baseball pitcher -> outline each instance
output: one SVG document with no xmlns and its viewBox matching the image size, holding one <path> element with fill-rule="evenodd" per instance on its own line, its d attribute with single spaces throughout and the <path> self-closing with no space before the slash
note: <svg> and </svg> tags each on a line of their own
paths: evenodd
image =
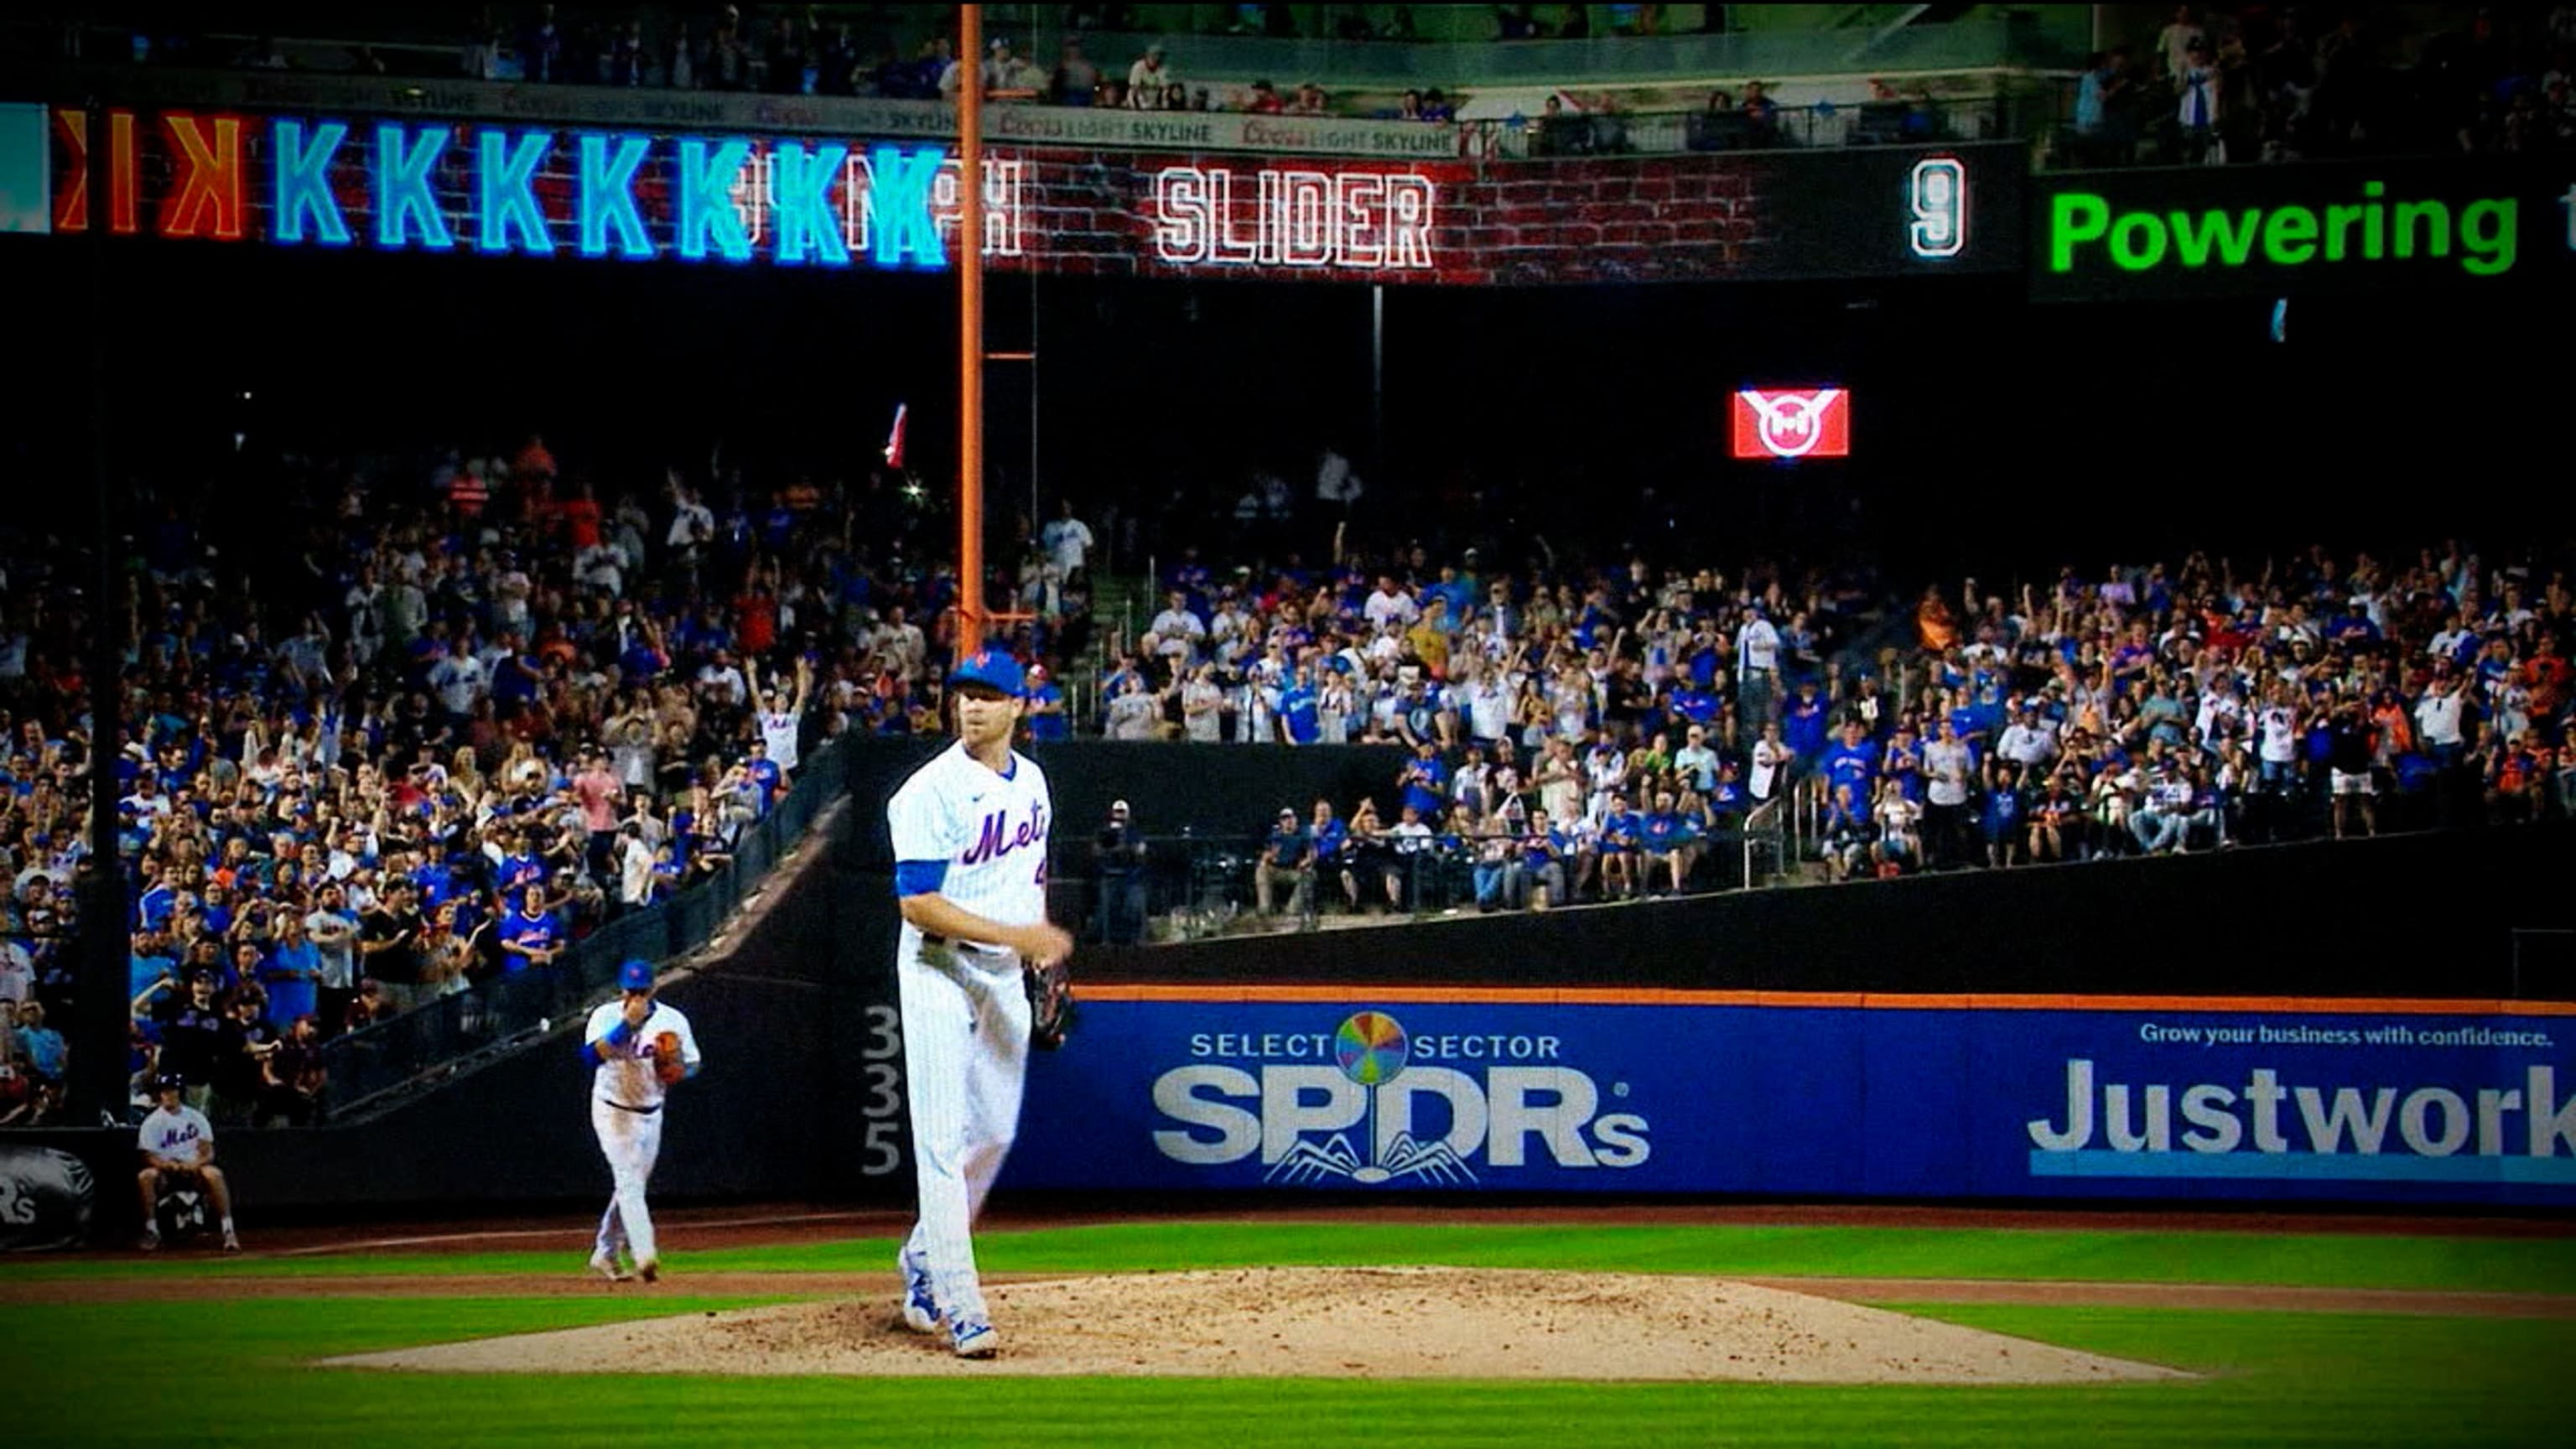
<svg viewBox="0 0 2576 1449">
<path fill-rule="evenodd" d="M 957 740 L 909 776 L 888 804 L 901 914 L 898 977 L 919 1199 L 919 1219 L 898 1259 L 905 1280 L 904 1325 L 925 1334 L 945 1328 L 959 1357 L 989 1358 L 1000 1348 L 979 1284 L 969 1231 L 1015 1137 L 1031 1035 L 1033 980 L 1044 980 L 1071 953 L 1071 937 L 1046 919 L 1045 890 L 1051 799 L 1043 771 L 1010 746 L 1024 707 L 1022 670 L 1005 652 L 989 650 L 964 657 L 948 681 Z"/>
<path fill-rule="evenodd" d="M 648 1284 L 659 1277 L 658 1251 L 645 1193 L 658 1153 L 669 1088 L 699 1072 L 703 1060 L 690 1024 L 678 1009 L 656 1000 L 653 966 L 643 960 L 628 960 L 620 969 L 621 999 L 599 1005 L 588 1019 L 583 1046 L 584 1059 L 594 1064 L 591 1107 L 593 1129 L 612 1172 L 613 1191 L 599 1228 L 589 1268 L 613 1282 L 639 1275 Z M 632 1264 L 632 1272 L 619 1260 L 622 1252 Z"/>
</svg>

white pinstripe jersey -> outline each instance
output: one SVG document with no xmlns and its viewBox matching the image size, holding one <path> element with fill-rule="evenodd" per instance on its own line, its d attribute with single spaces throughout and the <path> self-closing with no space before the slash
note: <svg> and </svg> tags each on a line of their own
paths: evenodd
<svg viewBox="0 0 2576 1449">
<path fill-rule="evenodd" d="M 680 1037 L 683 1062 L 694 1066 L 703 1060 L 691 1026 L 684 1014 L 664 1001 L 654 1000 L 644 1025 L 632 1034 L 623 1051 L 595 1063 L 592 1096 L 631 1109 L 649 1109 L 661 1105 L 667 1093 L 647 1052 L 659 1035 L 667 1031 Z M 597 1047 L 623 1019 L 623 998 L 609 1000 L 594 1009 L 586 1021 L 584 1044 L 597 1059 Z"/>
<path fill-rule="evenodd" d="M 1006 925 L 1032 925 L 1045 920 L 1046 859 L 1053 804 L 1045 775 L 1035 762 L 1013 751 L 1008 774 L 998 774 L 973 758 L 960 741 L 921 765 L 894 794 L 886 810 L 898 863 L 941 862 L 945 868 L 937 893 L 964 910 Z M 909 951 L 916 933 L 907 923 L 905 945 Z"/>
</svg>

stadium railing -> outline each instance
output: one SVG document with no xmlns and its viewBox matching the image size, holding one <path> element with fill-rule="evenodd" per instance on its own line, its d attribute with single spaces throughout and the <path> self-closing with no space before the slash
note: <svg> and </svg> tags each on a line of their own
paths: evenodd
<svg viewBox="0 0 2576 1449">
<path fill-rule="evenodd" d="M 1257 916 L 1256 871 L 1267 837 L 1184 832 L 1146 837 L 1144 935 L 1146 941 L 1188 941 L 1244 930 Z M 1391 920 L 1425 918 L 1477 910 L 1474 883 L 1478 837 L 1460 845 L 1428 848 L 1409 855 L 1382 854 L 1358 867 L 1362 911 Z M 1777 884 L 1791 854 L 1787 817 L 1776 801 L 1765 804 L 1741 821 L 1701 837 L 1702 855 L 1689 880 L 1692 894 Z M 1051 877 L 1078 892 L 1084 914 L 1079 935 L 1090 942 L 1104 938 L 1111 899 L 1110 879 L 1099 866 L 1085 837 L 1057 841 Z M 1348 916 L 1347 899 L 1334 872 L 1318 875 L 1311 883 L 1312 916 Z M 1281 921 L 1297 919 L 1291 888 L 1284 883 L 1274 893 L 1274 907 Z M 1389 911 L 1382 874 L 1391 862 L 1399 880 L 1401 906 Z"/>
<path fill-rule="evenodd" d="M 1517 117 L 1461 123 L 1461 154 L 1508 160 L 1704 152 L 1825 149 L 1866 145 L 1927 144 L 2007 138 L 2016 113 L 2014 103 L 2004 96 L 1913 102 L 1900 100 L 1850 105 L 1781 106 L 1769 126 L 1758 125 L 1739 111 L 1565 113 L 1545 118 Z"/>
<path fill-rule="evenodd" d="M 508 1050 L 614 994 L 618 966 L 629 957 L 664 963 L 706 945 L 847 784 L 848 752 L 827 744 L 802 761 L 793 789 L 767 816 L 743 829 L 729 863 L 671 899 L 609 919 L 553 964 L 432 1000 L 393 1018 L 334 1038 L 325 1047 L 327 1115 L 342 1118 L 488 1054 Z"/>
</svg>

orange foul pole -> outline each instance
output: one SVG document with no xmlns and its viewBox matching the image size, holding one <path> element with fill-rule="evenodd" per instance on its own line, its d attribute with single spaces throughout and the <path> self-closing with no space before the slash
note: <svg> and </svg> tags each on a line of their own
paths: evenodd
<svg viewBox="0 0 2576 1449">
<path fill-rule="evenodd" d="M 957 235 L 957 267 L 960 284 L 959 633 L 955 644 L 961 656 L 983 647 L 987 637 L 983 541 L 982 445 L 983 437 L 983 260 L 984 202 L 981 174 L 982 53 L 984 48 L 979 4 L 959 6 L 961 83 L 958 87 L 960 222 Z"/>
</svg>

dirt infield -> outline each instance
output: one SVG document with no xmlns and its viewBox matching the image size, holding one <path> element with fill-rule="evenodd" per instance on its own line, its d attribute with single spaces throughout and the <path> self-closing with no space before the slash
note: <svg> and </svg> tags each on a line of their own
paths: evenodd
<svg viewBox="0 0 2576 1449">
<path fill-rule="evenodd" d="M 993 1364 L 967 1364 L 892 1322 L 892 1295 L 653 1319 L 326 1359 L 326 1366 L 446 1372 L 594 1373 L 610 1362 L 626 1373 L 760 1375 L 1097 1375 L 1626 1380 L 1732 1380 L 1805 1383 L 2070 1384 L 2188 1378 L 2178 1370 L 2095 1355 L 1801 1293 L 1686 1276 L 1419 1268 L 1271 1268 L 1085 1276 L 995 1286 L 989 1295 L 1008 1350 Z"/>
</svg>

